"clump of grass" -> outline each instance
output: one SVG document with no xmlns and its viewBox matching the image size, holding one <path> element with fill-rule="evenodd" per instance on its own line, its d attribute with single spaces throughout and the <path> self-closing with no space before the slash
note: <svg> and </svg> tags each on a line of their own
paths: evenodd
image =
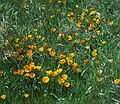
<svg viewBox="0 0 120 104">
<path fill-rule="evenodd" d="M 0 94 L 1 98 L 0 103 L 10 104 L 8 103 L 26 104 L 33 103 L 37 104 L 41 103 L 45 104 L 49 102 L 54 103 L 71 103 L 79 104 L 98 103 L 102 104 L 106 103 L 109 104 L 114 102 L 119 103 L 120 90 L 119 67 L 119 31 L 115 26 L 119 26 L 119 22 L 120 16 L 116 17 L 118 14 L 118 9 L 111 9 L 117 2 L 104 1 L 100 3 L 99 1 L 73 1 L 59 0 L 51 1 L 53 0 L 45 1 L 13 1 L 1 1 L 0 10 L 1 14 L 0 21 L 1 21 L 0 28 L 1 45 L 0 46 L 1 51 L 0 58 L 1 58 L 0 63 Z"/>
</svg>

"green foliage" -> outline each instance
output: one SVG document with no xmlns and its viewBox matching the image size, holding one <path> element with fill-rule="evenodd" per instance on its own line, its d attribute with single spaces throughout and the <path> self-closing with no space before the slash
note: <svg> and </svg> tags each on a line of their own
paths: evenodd
<svg viewBox="0 0 120 104">
<path fill-rule="evenodd" d="M 66 0 L 6 0 L 0 0 L 0 57 L 0 100 L 0 104 L 47 104 L 45 103 L 54 104 L 90 104 L 110 104 L 114 103 L 119 104 L 120 94 L 120 60 L 120 19 L 119 11 L 120 7 L 118 0 L 69 0 L 65 2 Z"/>
</svg>

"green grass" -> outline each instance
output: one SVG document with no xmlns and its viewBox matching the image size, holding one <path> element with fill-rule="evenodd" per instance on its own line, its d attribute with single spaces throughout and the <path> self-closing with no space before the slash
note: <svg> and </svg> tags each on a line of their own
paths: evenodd
<svg viewBox="0 0 120 104">
<path fill-rule="evenodd" d="M 119 14 L 120 10 L 120 0 L 73 0 L 69 0 L 66 5 L 62 3 L 57 3 L 57 0 L 52 0 L 51 3 L 46 0 L 45 1 L 39 0 L 0 0 L 0 60 L 0 71 L 4 72 L 0 79 L 0 96 L 4 94 L 7 96 L 5 100 L 0 99 L 0 104 L 63 104 L 120 104 L 120 85 L 114 85 L 114 79 L 120 79 L 120 16 Z M 101 35 L 99 36 L 95 34 L 95 31 L 89 32 L 87 29 L 88 25 L 85 23 L 83 29 L 76 29 L 75 25 L 78 21 L 78 12 L 82 13 L 86 9 L 91 7 L 96 9 L 95 10 L 101 13 L 101 20 L 106 22 L 100 25 L 101 31 Z M 22 47 L 24 51 L 23 55 L 27 50 L 26 46 L 30 44 L 35 44 L 39 48 L 45 43 L 49 44 L 46 49 L 50 47 L 56 52 L 56 56 L 52 57 L 45 51 L 43 53 L 39 53 L 39 51 L 35 50 L 33 57 L 29 59 L 25 57 L 26 59 L 22 61 L 19 61 L 15 58 L 4 54 L 9 53 L 17 50 L 14 44 L 17 37 L 19 37 L 23 43 Z M 54 78 L 50 77 L 50 82 L 47 84 L 43 84 L 39 79 L 46 76 L 45 71 L 49 69 L 55 70 L 60 67 L 66 70 L 62 71 L 68 75 L 67 81 L 71 84 L 69 88 L 65 88 L 57 83 L 57 78 L 59 78 L 61 74 Z M 12 73 L 23 67 L 25 65 L 30 63 L 32 60 L 37 65 L 42 65 L 42 69 L 40 73 L 34 72 L 36 75 L 34 79 L 30 79 L 26 77 L 18 75 L 14 76 Z M 58 64 L 59 60 L 58 56 L 62 53 L 68 56 L 70 52 L 76 52 L 75 57 L 71 59 L 77 63 L 81 70 L 81 73 L 74 73 L 73 69 L 66 64 L 62 65 Z M 40 35 L 46 39 L 42 40 L 37 40 L 36 38 L 25 43 L 22 39 L 29 34 L 33 34 L 34 37 Z M 77 33 L 80 35 L 71 41 L 68 41 L 66 37 L 63 39 L 59 39 L 58 36 L 59 33 L 63 33 L 67 36 L 68 35 L 72 35 Z M 74 41 L 80 39 L 84 39 L 88 37 L 92 38 L 93 35 L 98 37 L 94 39 L 91 39 L 89 43 L 81 44 L 78 45 L 74 44 Z M 69 22 L 67 14 L 71 9 L 74 13 L 75 20 L 73 22 Z M 98 55 L 92 58 L 91 53 L 94 49 L 98 49 Z M 57 28 L 57 30 L 54 34 L 50 32 L 51 27 Z M 23 97 L 24 92 L 27 92 L 31 95 L 27 98 Z M 103 74 L 97 74 L 97 69 L 103 69 Z M 88 51 L 83 48 L 88 45 L 90 45 L 90 50 Z M 101 82 L 97 82 L 96 79 L 100 77 L 104 80 Z M 108 26 L 109 21 L 113 21 L 113 26 Z M 62 12 L 58 13 L 56 10 L 59 8 L 62 8 Z M 85 58 L 91 61 L 88 63 L 84 63 Z M 50 19 L 50 15 L 55 15 L 55 19 Z M 100 64 L 95 64 L 96 59 L 100 61 Z M 76 4 L 79 5 L 79 9 L 74 8 Z M 100 41 L 105 41 L 106 43 L 104 46 Z M 23 4 L 29 6 L 23 9 Z M 37 32 L 33 30 L 37 28 Z M 8 39 L 8 44 L 6 45 L 7 41 Z"/>
</svg>

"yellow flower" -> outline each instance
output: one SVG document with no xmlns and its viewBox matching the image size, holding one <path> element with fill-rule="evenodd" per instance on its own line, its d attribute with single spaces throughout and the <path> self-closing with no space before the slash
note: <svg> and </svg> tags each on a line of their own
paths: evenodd
<svg viewBox="0 0 120 104">
<path fill-rule="evenodd" d="M 90 46 L 86 46 L 85 48 L 86 50 L 90 49 Z"/>
<path fill-rule="evenodd" d="M 45 38 L 43 37 L 42 36 L 41 41 L 44 41 Z"/>
<path fill-rule="evenodd" d="M 68 12 L 67 16 L 69 17 L 73 15 L 73 12 Z"/>
<path fill-rule="evenodd" d="M 97 82 L 102 82 L 103 80 L 103 78 L 97 78 Z"/>
<path fill-rule="evenodd" d="M 75 53 L 70 53 L 70 56 L 73 57 L 75 56 Z"/>
<path fill-rule="evenodd" d="M 56 73 L 61 73 L 63 70 L 64 69 L 60 68 L 56 70 L 58 72 Z"/>
<path fill-rule="evenodd" d="M 23 76 L 25 76 L 29 77 L 29 75 L 31 74 L 27 73 Z"/>
<path fill-rule="evenodd" d="M 65 58 L 66 56 L 64 54 L 60 54 L 59 57 L 60 58 Z"/>
<path fill-rule="evenodd" d="M 54 56 L 55 56 L 56 53 L 51 51 L 51 52 L 48 53 L 53 57 Z"/>
<path fill-rule="evenodd" d="M 89 38 L 84 39 L 87 41 L 88 41 L 91 39 Z"/>
<path fill-rule="evenodd" d="M 93 18 L 93 21 L 96 21 L 96 18 Z"/>
<path fill-rule="evenodd" d="M 97 50 L 93 50 L 92 55 L 92 56 L 96 57 L 94 56 L 97 56 Z"/>
<path fill-rule="evenodd" d="M 61 77 L 62 79 L 66 80 L 68 77 L 68 75 L 66 74 L 62 74 Z"/>
<path fill-rule="evenodd" d="M 37 69 L 35 70 L 40 71 L 41 67 L 42 66 L 35 66 L 34 69 Z"/>
<path fill-rule="evenodd" d="M 24 74 L 24 69 L 18 69 L 17 74 L 22 75 Z"/>
<path fill-rule="evenodd" d="M 8 45 L 9 41 L 7 40 L 5 40 L 4 43 L 4 45 Z"/>
<path fill-rule="evenodd" d="M 23 67 L 25 72 L 30 72 L 29 66 L 27 65 Z"/>
<path fill-rule="evenodd" d="M 79 43 L 82 44 L 86 41 L 83 39 L 82 40 L 81 39 Z"/>
<path fill-rule="evenodd" d="M 15 71 L 14 70 L 13 75 L 17 75 L 18 73 L 19 72 Z"/>
<path fill-rule="evenodd" d="M 75 61 L 73 64 L 73 68 L 77 68 L 78 66 L 78 65 Z"/>
<path fill-rule="evenodd" d="M 61 64 L 64 64 L 66 62 L 65 59 L 63 59 L 59 60 L 60 65 Z"/>
<path fill-rule="evenodd" d="M 80 6 L 76 4 L 75 7 L 78 8 Z"/>
<path fill-rule="evenodd" d="M 28 41 L 28 37 L 25 37 L 24 40 L 26 43 Z"/>
<path fill-rule="evenodd" d="M 56 28 L 52 27 L 50 30 L 51 32 L 55 32 L 56 30 Z"/>
<path fill-rule="evenodd" d="M 76 25 L 77 28 L 80 28 L 81 27 L 81 23 L 79 21 Z"/>
<path fill-rule="evenodd" d="M 81 72 L 81 69 L 79 68 L 75 68 L 75 72 L 77 73 Z"/>
<path fill-rule="evenodd" d="M 90 15 L 92 15 L 96 13 L 95 9 L 94 11 L 92 11 L 91 10 Z"/>
<path fill-rule="evenodd" d="M 80 34 L 76 33 L 73 35 L 77 37 L 77 36 Z"/>
<path fill-rule="evenodd" d="M 94 8 L 90 8 L 90 10 L 96 10 Z"/>
<path fill-rule="evenodd" d="M 97 50 L 95 49 L 92 51 L 97 52 Z"/>
<path fill-rule="evenodd" d="M 98 74 L 102 74 L 103 72 L 103 70 L 102 69 L 98 69 L 97 72 Z"/>
<path fill-rule="evenodd" d="M 48 48 L 47 51 L 50 52 L 52 51 L 52 48 Z"/>
<path fill-rule="evenodd" d="M 84 17 L 86 14 L 85 12 L 81 12 L 83 13 L 80 15 Z"/>
<path fill-rule="evenodd" d="M 26 98 L 30 96 L 29 95 L 31 94 L 25 93 L 22 95 Z"/>
<path fill-rule="evenodd" d="M 59 74 L 57 73 L 59 72 L 55 71 L 53 73 L 52 71 L 52 76 L 55 77 Z"/>
<path fill-rule="evenodd" d="M 85 12 L 88 12 L 88 9 L 86 9 Z"/>
<path fill-rule="evenodd" d="M 70 67 L 72 65 L 73 61 L 74 60 L 67 60 L 67 63 Z"/>
<path fill-rule="evenodd" d="M 16 48 L 17 47 L 21 46 L 19 44 L 15 44 Z"/>
<path fill-rule="evenodd" d="M 74 38 L 72 36 L 68 36 L 68 40 L 72 40 Z"/>
<path fill-rule="evenodd" d="M 46 76 L 42 78 L 42 82 L 44 83 L 48 83 L 49 82 L 49 78 Z"/>
<path fill-rule="evenodd" d="M 70 59 L 70 57 L 66 57 L 66 60 L 69 61 Z"/>
<path fill-rule="evenodd" d="M 85 59 L 84 62 L 87 63 L 89 62 L 89 59 Z"/>
<path fill-rule="evenodd" d="M 74 21 L 75 18 L 74 17 L 70 17 L 69 19 L 71 22 Z"/>
<path fill-rule="evenodd" d="M 78 18 L 82 21 L 84 20 L 84 16 L 80 17 L 82 18 Z"/>
<path fill-rule="evenodd" d="M 61 3 L 63 1 L 59 0 L 58 1 L 58 3 Z"/>
<path fill-rule="evenodd" d="M 84 21 L 88 23 L 90 21 L 87 19 Z"/>
<path fill-rule="evenodd" d="M 100 20 L 98 19 L 96 19 L 96 24 L 99 24 L 100 22 Z"/>
<path fill-rule="evenodd" d="M 112 26 L 113 24 L 113 22 L 109 22 L 109 25 Z"/>
<path fill-rule="evenodd" d="M 47 45 L 47 43 L 42 44 L 43 47 L 46 47 Z"/>
<path fill-rule="evenodd" d="M 24 56 L 22 55 L 20 55 L 17 59 L 20 61 L 24 59 Z"/>
<path fill-rule="evenodd" d="M 70 83 L 66 82 L 64 84 L 65 87 L 69 87 L 70 85 Z"/>
<path fill-rule="evenodd" d="M 99 35 L 100 34 L 100 30 L 96 30 L 96 34 Z"/>
<path fill-rule="evenodd" d="M 15 41 L 17 44 L 19 42 L 20 38 L 16 38 Z"/>
<path fill-rule="evenodd" d="M 58 37 L 60 38 L 64 38 L 65 36 L 65 34 L 59 34 Z"/>
<path fill-rule="evenodd" d="M 30 78 L 34 78 L 35 76 L 35 74 L 34 73 L 30 73 L 29 76 Z"/>
<path fill-rule="evenodd" d="M 47 73 L 45 74 L 52 75 L 52 70 L 50 70 L 45 72 Z"/>
<path fill-rule="evenodd" d="M 34 61 L 33 63 L 32 61 L 29 65 L 29 69 L 34 69 L 35 65 Z"/>
<path fill-rule="evenodd" d="M 58 82 L 60 84 L 62 84 L 66 81 L 64 79 L 60 78 L 59 77 Z"/>
<path fill-rule="evenodd" d="M 51 19 L 55 17 L 55 15 L 51 15 L 50 17 Z"/>
<path fill-rule="evenodd" d="M 36 38 L 39 39 L 41 38 L 41 35 L 37 35 Z"/>
<path fill-rule="evenodd" d="M 120 84 L 120 79 L 115 79 L 114 82 L 115 86 L 116 85 Z"/>
<path fill-rule="evenodd" d="M 93 57 L 97 56 L 97 53 L 96 52 L 92 52 L 92 56 L 95 56 Z"/>
<path fill-rule="evenodd" d="M 95 26 L 94 27 L 94 23 L 91 22 L 88 28 L 88 30 L 92 30 Z"/>
<path fill-rule="evenodd" d="M 18 52 L 14 52 L 11 54 L 15 57 L 16 57 L 20 54 Z"/>
<path fill-rule="evenodd" d="M 4 100 L 6 99 L 6 95 L 1 95 L 1 99 Z"/>
<path fill-rule="evenodd" d="M 32 45 L 28 45 L 27 48 L 32 49 L 36 49 L 36 46 Z"/>
<path fill-rule="evenodd" d="M 93 9 L 95 8 L 90 8 L 91 11 L 95 10 Z"/>
<path fill-rule="evenodd" d="M 28 38 L 33 38 L 33 35 L 29 34 L 31 35 L 28 35 Z"/>
<path fill-rule="evenodd" d="M 102 44 L 106 44 L 106 41 L 102 41 Z"/>
<path fill-rule="evenodd" d="M 28 58 L 32 57 L 32 50 L 30 50 L 32 49 L 28 50 L 26 55 Z"/>
<path fill-rule="evenodd" d="M 42 47 L 38 49 L 40 50 L 38 51 L 43 52 L 44 51 L 44 47 Z"/>
</svg>

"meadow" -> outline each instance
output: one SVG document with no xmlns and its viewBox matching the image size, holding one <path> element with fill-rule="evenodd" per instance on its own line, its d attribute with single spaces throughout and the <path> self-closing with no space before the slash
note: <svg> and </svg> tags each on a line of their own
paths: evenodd
<svg viewBox="0 0 120 104">
<path fill-rule="evenodd" d="M 118 0 L 0 0 L 0 104 L 120 104 L 120 1 Z"/>
</svg>

